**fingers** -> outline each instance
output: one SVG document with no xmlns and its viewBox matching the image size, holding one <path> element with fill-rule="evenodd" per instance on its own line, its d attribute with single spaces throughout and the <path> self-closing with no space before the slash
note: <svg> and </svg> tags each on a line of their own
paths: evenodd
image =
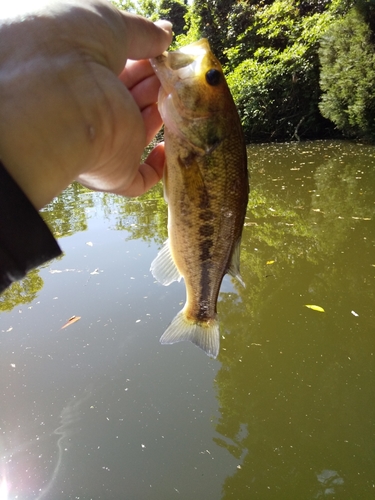
<svg viewBox="0 0 375 500">
<path fill-rule="evenodd" d="M 119 76 L 120 80 L 124 83 L 127 88 L 130 89 L 143 80 L 155 74 L 153 69 L 148 59 L 138 60 L 134 60 L 128 59 L 125 67 L 122 72 Z"/>
<path fill-rule="evenodd" d="M 148 106 L 152 104 L 157 102 L 160 85 L 159 81 L 155 75 L 152 76 L 141 82 L 129 90 L 133 98 L 141 111 Z"/>
<path fill-rule="evenodd" d="M 163 123 L 156 102 L 146 107 L 142 112 L 142 117 L 144 122 L 146 133 L 146 143 L 149 144 L 155 136 L 160 129 Z"/>
<path fill-rule="evenodd" d="M 141 112 L 145 126 L 147 137 L 147 144 L 149 144 L 162 125 L 162 121 L 157 108 L 158 93 L 160 87 L 160 83 L 153 70 L 148 60 L 142 60 L 140 61 L 128 61 L 124 72 L 120 75 L 120 79 L 126 86 Z"/>
<path fill-rule="evenodd" d="M 160 88 L 160 83 L 153 70 L 148 60 L 141 60 L 139 61 L 128 61 L 124 70 L 119 77 L 120 81 L 127 87 L 140 108 L 141 110 L 147 105 L 157 101 L 159 88 Z"/>
<path fill-rule="evenodd" d="M 136 197 L 141 195 L 150 189 L 161 180 L 163 173 L 163 169 L 165 161 L 164 144 L 160 143 L 152 150 L 144 163 L 140 165 L 139 169 L 132 183 L 126 189 L 117 191 L 115 193 L 129 197 Z"/>
<path fill-rule="evenodd" d="M 172 40 L 172 25 L 167 21 L 160 21 L 153 23 L 144 18 L 127 13 L 121 12 L 125 26 L 127 37 L 127 58 L 136 60 L 145 59 L 158 56 L 167 49 Z"/>
</svg>

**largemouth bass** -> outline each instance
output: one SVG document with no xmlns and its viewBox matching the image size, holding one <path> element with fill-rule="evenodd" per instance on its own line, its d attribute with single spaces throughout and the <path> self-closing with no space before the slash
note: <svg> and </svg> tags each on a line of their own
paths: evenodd
<svg viewBox="0 0 375 500">
<path fill-rule="evenodd" d="M 239 269 L 240 244 L 249 191 L 246 146 L 239 117 L 220 64 L 211 51 L 207 40 L 203 39 L 173 52 L 166 52 L 150 61 L 161 83 L 158 101 L 159 110 L 165 125 L 165 144 L 166 162 L 163 181 L 165 198 L 168 204 L 168 239 L 151 265 L 152 275 L 165 286 L 184 277 L 187 297 L 185 306 L 177 315 L 160 339 L 162 344 L 170 344 L 185 340 L 191 341 L 205 351 L 210 357 L 216 358 L 219 351 L 220 337 L 217 316 L 217 301 L 222 279 L 227 272 L 235 277 L 243 284 Z"/>
</svg>

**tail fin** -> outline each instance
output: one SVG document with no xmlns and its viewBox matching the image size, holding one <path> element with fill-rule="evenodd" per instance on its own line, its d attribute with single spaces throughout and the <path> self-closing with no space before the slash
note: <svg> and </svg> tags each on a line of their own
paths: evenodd
<svg viewBox="0 0 375 500">
<path fill-rule="evenodd" d="M 190 341 L 206 352 L 209 357 L 216 358 L 219 352 L 220 341 L 218 320 L 214 319 L 206 323 L 200 323 L 189 320 L 186 317 L 183 310 L 178 313 L 160 339 L 161 344 L 171 344 L 183 341 Z"/>
</svg>

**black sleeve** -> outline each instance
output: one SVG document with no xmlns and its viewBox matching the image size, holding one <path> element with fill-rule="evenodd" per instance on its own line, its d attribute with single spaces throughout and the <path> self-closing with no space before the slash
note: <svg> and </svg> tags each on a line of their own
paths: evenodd
<svg viewBox="0 0 375 500">
<path fill-rule="evenodd" d="M 13 282 L 24 277 L 28 271 L 62 254 L 60 248 L 47 226 L 34 207 L 6 170 L 4 166 L 0 161 L 0 293 Z"/>
</svg>

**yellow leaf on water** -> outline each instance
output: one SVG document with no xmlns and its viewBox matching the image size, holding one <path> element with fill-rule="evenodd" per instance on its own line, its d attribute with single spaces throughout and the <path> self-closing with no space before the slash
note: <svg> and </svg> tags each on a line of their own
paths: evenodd
<svg viewBox="0 0 375 500">
<path fill-rule="evenodd" d="M 313 310 L 320 312 L 325 312 L 323 308 L 319 306 L 315 305 L 305 305 L 305 307 L 306 307 Z"/>
<path fill-rule="evenodd" d="M 270 260 L 265 263 L 268 265 L 270 265 L 274 263 L 276 261 L 272 260 Z"/>
</svg>

